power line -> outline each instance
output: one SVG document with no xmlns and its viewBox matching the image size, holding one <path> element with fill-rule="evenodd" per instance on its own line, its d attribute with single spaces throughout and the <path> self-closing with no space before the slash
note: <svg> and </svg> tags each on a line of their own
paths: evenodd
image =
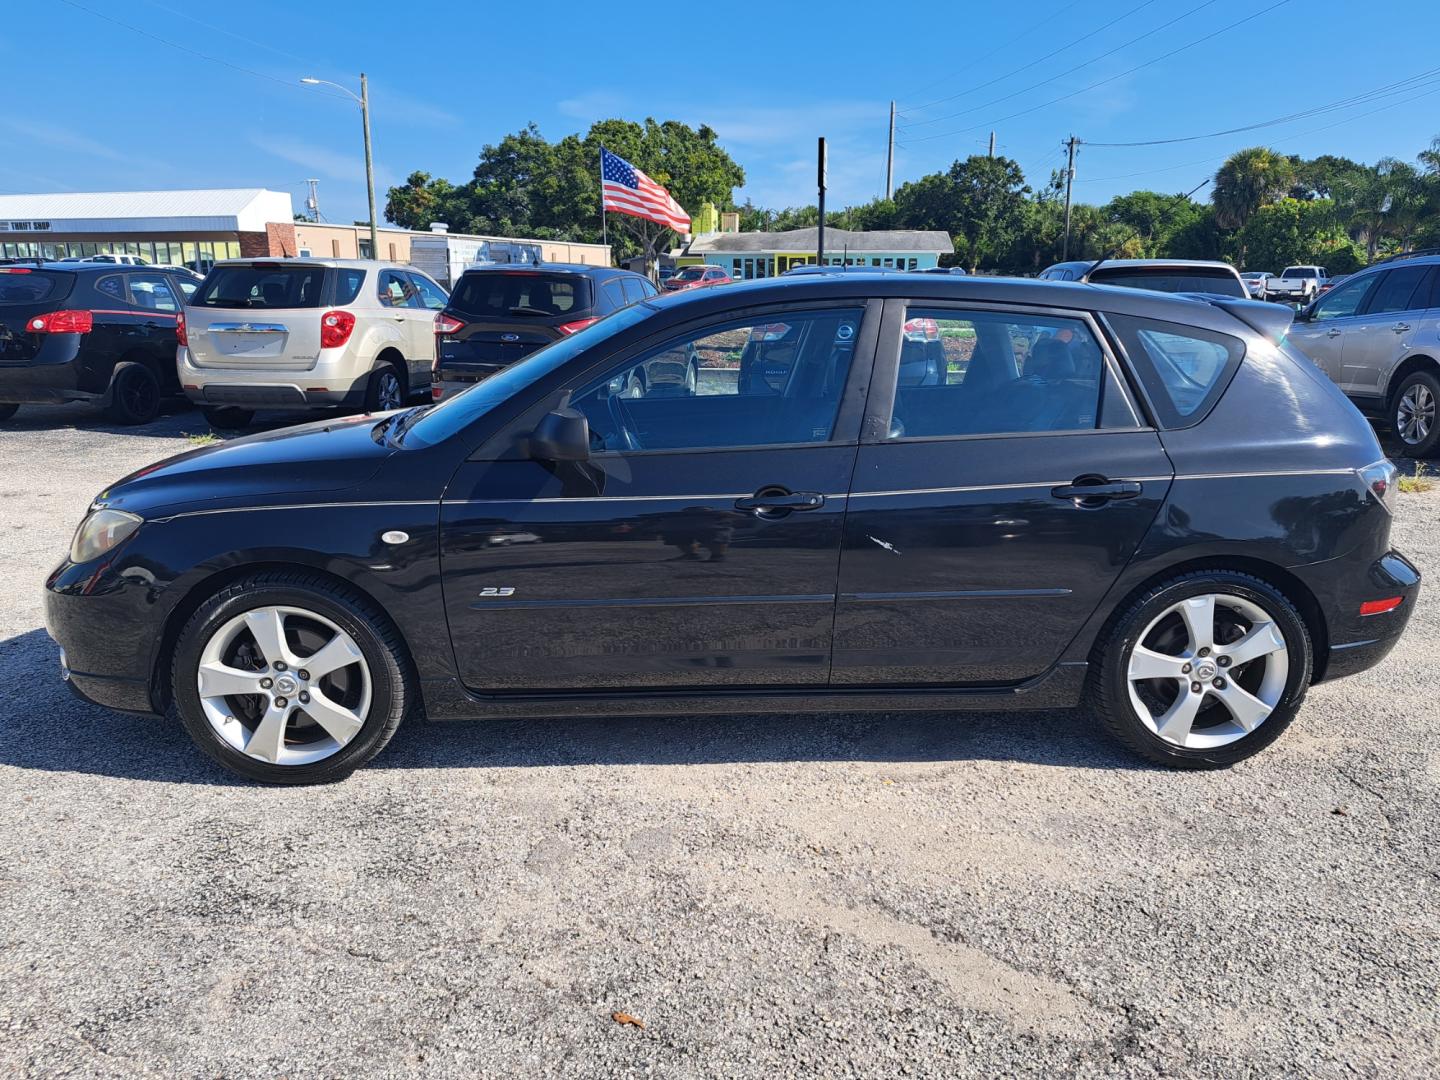
<svg viewBox="0 0 1440 1080">
<path fill-rule="evenodd" d="M 1154 3 L 1156 0 L 1145 0 L 1136 7 L 1087 34 L 1073 40 L 1060 47 L 1005 74 L 943 98 L 912 107 L 918 111 L 955 99 L 1005 80 L 1014 75 L 1030 69 L 1102 32 Z M 1075 5 L 1073 4 L 1051 17 L 1051 20 Z M 924 124 L 933 121 L 919 121 Z"/>
<path fill-rule="evenodd" d="M 156 41 L 167 46 L 199 58 L 251 76 L 308 93 L 316 92 L 301 87 L 298 81 L 293 81 L 250 69 L 221 58 L 209 55 L 113 17 L 79 3 L 75 0 L 63 0 L 63 2 L 80 11 Z M 320 92 L 338 98 L 342 96 L 321 90 Z"/>
<path fill-rule="evenodd" d="M 1075 0 L 1054 13 L 1018 34 L 972 62 L 972 66 L 977 67 L 1007 49 L 1012 45 L 1052 22 L 1073 8 L 1078 6 L 1083 0 Z M 950 76 L 946 74 L 915 90 L 911 93 L 916 96 L 947 80 Z M 929 106 L 919 106 L 916 108 L 924 108 Z"/>
<path fill-rule="evenodd" d="M 1402 80 L 1333 102 L 1284 116 L 1224 130 L 1197 135 L 1160 139 L 1113 143 L 1087 142 L 1088 146 L 1106 148 L 1131 148 L 1182 143 L 1241 133 L 1291 122 L 1404 93 L 1440 76 L 1440 68 L 1434 68 Z"/>
<path fill-rule="evenodd" d="M 172 7 L 157 0 L 146 0 L 150 5 L 172 16 L 184 19 L 205 28 L 258 47 L 308 66 L 313 63 L 313 58 L 302 57 L 278 48 L 270 43 L 251 38 L 221 26 L 206 21 L 178 8 Z"/>
<path fill-rule="evenodd" d="M 995 126 L 1002 122 L 1032 113 L 1085 93 L 1163 61 L 1262 16 L 1268 15 L 1292 2 L 1292 0 L 1279 0 L 1275 4 L 1265 10 L 1253 13 L 1199 38 L 1152 59 L 1084 87 L 1029 108 L 980 124 L 948 132 L 913 138 L 912 143 L 950 137 L 978 129 Z"/>
</svg>

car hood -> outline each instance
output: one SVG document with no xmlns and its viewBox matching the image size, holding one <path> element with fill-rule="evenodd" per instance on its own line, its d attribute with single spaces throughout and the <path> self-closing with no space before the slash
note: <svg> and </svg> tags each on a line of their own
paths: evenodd
<svg viewBox="0 0 1440 1080">
<path fill-rule="evenodd" d="M 96 498 L 97 503 L 152 517 L 162 512 L 250 505 L 262 497 L 284 502 L 296 496 L 341 490 L 365 483 L 396 450 L 374 431 L 385 414 L 367 414 L 312 423 L 258 434 L 192 450 L 142 468 L 111 485 Z"/>
</svg>

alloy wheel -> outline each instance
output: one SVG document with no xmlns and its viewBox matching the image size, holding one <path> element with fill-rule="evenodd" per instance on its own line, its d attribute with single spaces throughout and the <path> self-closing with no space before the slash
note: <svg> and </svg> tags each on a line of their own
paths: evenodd
<svg viewBox="0 0 1440 1080">
<path fill-rule="evenodd" d="M 384 371 L 379 376 L 377 398 L 380 412 L 400 408 L 403 404 L 399 380 L 393 371 Z"/>
<path fill-rule="evenodd" d="M 1406 390 L 1398 402 L 1396 417 L 1396 430 L 1402 440 L 1408 445 L 1418 445 L 1428 437 L 1436 418 L 1436 400 L 1429 387 L 1422 382 L 1417 382 Z"/>
<path fill-rule="evenodd" d="M 1285 693 L 1289 672 L 1289 648 L 1278 623 L 1256 603 L 1232 594 L 1212 593 L 1181 599 L 1154 618 L 1140 635 L 1128 659 L 1127 682 L 1131 704 L 1146 727 L 1164 741 L 1185 749 L 1211 749 L 1228 745 L 1252 733 L 1271 715 Z"/>
<path fill-rule="evenodd" d="M 361 730 L 370 709 L 372 686 L 369 668 L 355 639 L 331 620 L 312 611 L 287 605 L 252 609 L 227 621 L 206 643 L 198 662 L 197 685 L 201 707 L 212 728 L 231 747 L 257 760 L 280 765 L 304 765 L 329 758 L 351 742 Z"/>
</svg>

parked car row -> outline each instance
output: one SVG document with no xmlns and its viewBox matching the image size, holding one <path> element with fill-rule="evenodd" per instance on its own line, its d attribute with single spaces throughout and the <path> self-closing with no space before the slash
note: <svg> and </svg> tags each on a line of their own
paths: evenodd
<svg viewBox="0 0 1440 1080">
<path fill-rule="evenodd" d="M 1389 652 L 1415 609 L 1421 575 L 1389 542 L 1397 474 L 1362 416 L 1287 338 L 1291 309 L 1232 296 L 929 274 L 810 274 L 649 297 L 596 320 L 586 313 L 614 278 L 503 278 L 481 270 L 444 307 L 519 328 L 563 318 L 588 323 L 446 400 L 343 423 L 315 423 L 190 452 L 106 486 L 46 584 L 46 619 L 70 687 L 102 706 L 178 717 L 197 744 L 224 767 L 265 782 L 336 780 L 376 756 L 405 719 L 764 712 L 1091 708 L 1136 755 L 1173 767 L 1223 767 L 1273 744 L 1299 710 L 1309 685 L 1371 668 Z M 212 273 L 187 309 L 190 349 L 204 333 L 206 363 L 264 372 L 295 332 L 318 370 L 330 371 L 325 334 L 361 335 L 352 287 L 402 299 L 395 267 L 297 263 Z M 1329 298 L 1418 327 L 1401 309 L 1434 280 L 1435 260 L 1385 268 Z M 734 377 L 702 394 L 686 392 L 690 364 L 729 364 Z"/>
</svg>

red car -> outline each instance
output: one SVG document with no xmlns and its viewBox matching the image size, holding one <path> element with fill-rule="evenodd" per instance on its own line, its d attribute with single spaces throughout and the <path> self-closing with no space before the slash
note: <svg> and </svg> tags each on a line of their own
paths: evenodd
<svg viewBox="0 0 1440 1080">
<path fill-rule="evenodd" d="M 729 283 L 733 280 L 724 270 L 712 266 L 694 265 L 684 267 L 664 282 L 662 287 L 667 291 L 679 291 Z"/>
</svg>

